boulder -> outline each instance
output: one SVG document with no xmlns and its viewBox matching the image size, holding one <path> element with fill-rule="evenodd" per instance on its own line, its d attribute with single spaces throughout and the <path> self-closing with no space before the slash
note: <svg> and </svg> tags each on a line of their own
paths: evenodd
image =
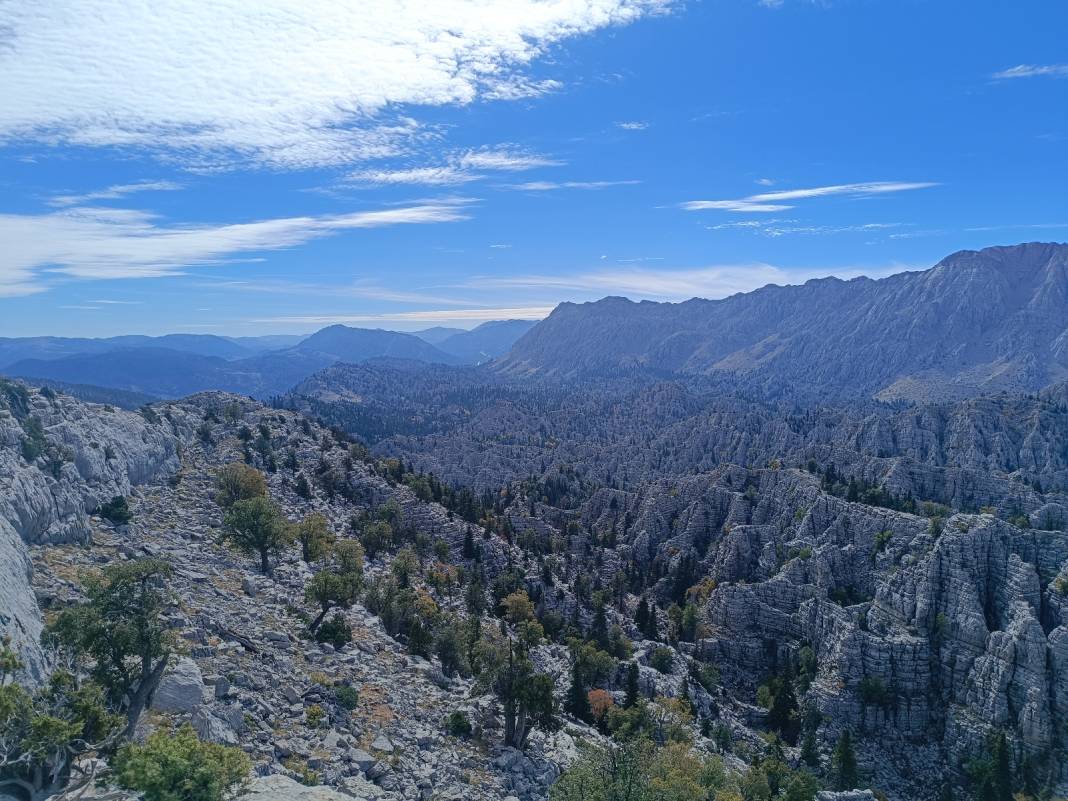
<svg viewBox="0 0 1068 801">
<path fill-rule="evenodd" d="M 153 699 L 152 707 L 160 711 L 182 713 L 193 713 L 204 703 L 204 685 L 202 673 L 196 663 L 191 659 L 182 657 L 175 664 L 163 677 Z"/>
</svg>

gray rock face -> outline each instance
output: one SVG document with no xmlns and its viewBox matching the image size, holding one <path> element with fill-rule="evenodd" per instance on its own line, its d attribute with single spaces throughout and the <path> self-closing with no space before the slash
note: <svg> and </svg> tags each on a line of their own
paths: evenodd
<svg viewBox="0 0 1068 801">
<path fill-rule="evenodd" d="M 193 713 L 204 704 L 204 685 L 203 674 L 194 660 L 182 657 L 178 659 L 166 672 L 157 689 L 152 702 L 153 708 L 162 711 L 184 713 Z"/>
<path fill-rule="evenodd" d="M 878 281 L 862 278 L 846 281 L 832 278 L 809 281 L 803 286 L 773 286 L 715 301 L 696 299 L 676 304 L 609 298 L 590 304 L 565 303 L 517 342 L 499 366 L 511 373 L 561 374 L 643 369 L 690 374 L 732 373 L 745 384 L 763 388 L 787 385 L 821 399 L 834 397 L 926 400 L 961 397 L 1003 389 L 1037 390 L 1068 375 L 1068 245 L 1036 243 L 955 253 L 925 272 L 902 273 Z"/>
<path fill-rule="evenodd" d="M 127 496 L 132 488 L 177 470 L 177 433 L 172 422 L 160 419 L 151 424 L 140 414 L 82 404 L 67 396 L 45 393 L 0 380 L 0 636 L 11 636 L 32 678 L 40 679 L 45 666 L 39 646 L 40 614 L 30 586 L 25 544 L 84 542 L 90 533 L 85 513 L 118 495 Z M 38 425 L 37 454 L 23 448 Z"/>
<path fill-rule="evenodd" d="M 277 774 L 257 778 L 251 782 L 247 789 L 239 798 L 249 801 L 351 801 L 354 797 L 363 801 L 367 801 L 372 797 L 365 795 L 352 795 L 339 792 L 328 787 L 304 785 L 286 776 Z"/>
</svg>

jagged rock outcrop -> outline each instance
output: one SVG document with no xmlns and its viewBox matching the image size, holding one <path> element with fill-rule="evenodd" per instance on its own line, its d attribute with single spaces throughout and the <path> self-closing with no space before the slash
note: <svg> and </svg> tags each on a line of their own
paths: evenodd
<svg viewBox="0 0 1068 801">
<path fill-rule="evenodd" d="M 22 384 L 0 381 L 0 635 L 11 637 L 31 676 L 39 679 L 45 667 L 39 645 L 41 618 L 29 581 L 31 568 L 25 552 L 25 544 L 85 542 L 91 533 L 86 513 L 116 496 L 128 496 L 132 487 L 163 477 L 178 468 L 178 437 L 173 421 L 101 406 L 90 406 L 63 395 L 31 389 Z"/>
</svg>

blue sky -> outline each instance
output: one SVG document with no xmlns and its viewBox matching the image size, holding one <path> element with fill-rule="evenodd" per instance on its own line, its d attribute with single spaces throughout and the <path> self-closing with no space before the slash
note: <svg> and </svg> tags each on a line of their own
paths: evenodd
<svg viewBox="0 0 1068 801">
<path fill-rule="evenodd" d="M 954 250 L 1025 241 L 1068 240 L 1068 44 L 1068 5 L 1056 2 L 873 0 L 703 0 L 509 0 L 402 4 L 394 0 L 271 2 L 163 2 L 135 7 L 113 0 L 43 4 L 8 0 L 0 15 L 0 335 L 157 333 L 302 333 L 332 322 L 405 330 L 543 315 L 558 302 L 616 294 L 662 300 L 709 297 L 826 275 L 880 275 L 927 267 Z"/>
</svg>

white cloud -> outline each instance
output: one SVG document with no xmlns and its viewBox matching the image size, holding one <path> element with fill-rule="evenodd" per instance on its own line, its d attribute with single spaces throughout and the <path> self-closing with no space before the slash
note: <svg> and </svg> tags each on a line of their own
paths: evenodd
<svg viewBox="0 0 1068 801">
<path fill-rule="evenodd" d="M 322 314 L 266 317 L 247 320 L 246 322 L 261 324 L 323 325 L 341 323 L 394 322 L 481 322 L 506 319 L 519 319 L 536 320 L 546 317 L 555 306 L 549 305 L 539 306 L 479 308 L 469 309 L 426 310 L 362 315 L 340 314 L 336 315 Z"/>
<path fill-rule="evenodd" d="M 647 129 L 650 125 L 646 122 L 642 121 L 626 121 L 617 123 L 617 127 L 618 127 L 624 130 L 633 131 L 639 131 Z"/>
<path fill-rule="evenodd" d="M 360 185 L 380 186 L 387 185 L 454 185 L 475 180 L 483 176 L 451 165 L 434 167 L 424 167 L 389 170 L 365 170 L 352 173 L 347 177 L 345 182 Z"/>
<path fill-rule="evenodd" d="M 564 189 L 597 190 L 617 186 L 640 184 L 638 180 L 620 180 L 618 181 L 567 181 L 563 182 L 535 181 L 509 185 L 509 188 L 526 191 L 550 191 Z"/>
<path fill-rule="evenodd" d="M 769 178 L 760 178 L 755 180 L 755 184 L 756 183 L 763 186 L 770 186 L 774 185 L 775 181 Z"/>
<path fill-rule="evenodd" d="M 529 152 L 515 146 L 500 146 L 470 150 L 460 155 L 456 161 L 459 167 L 465 169 L 481 169 L 503 171 L 522 171 L 541 167 L 560 166 L 563 162 L 540 154 Z"/>
<path fill-rule="evenodd" d="M 765 213 L 783 211 L 795 207 L 781 202 L 830 196 L 868 197 L 883 194 L 934 187 L 939 184 L 931 182 L 890 182 L 884 181 L 835 185 L 760 193 L 733 200 L 702 200 L 690 201 L 680 204 L 682 208 L 689 211 L 706 210 L 723 210 L 739 212 L 756 212 Z"/>
<path fill-rule="evenodd" d="M 768 264 L 755 264 L 725 265 L 688 269 L 660 269 L 624 268 L 558 275 L 527 275 L 508 277 L 483 277 L 470 280 L 464 287 L 484 289 L 532 290 L 562 292 L 581 292 L 590 297 L 610 294 L 662 300 L 681 300 L 696 296 L 707 297 L 721 297 L 741 291 L 747 291 L 772 282 L 785 283 L 787 273 Z"/>
<path fill-rule="evenodd" d="M 766 213 L 782 211 L 794 208 L 790 205 L 759 203 L 743 199 L 741 200 L 710 200 L 688 201 L 681 204 L 681 208 L 688 211 L 711 210 L 722 210 L 740 212 L 751 212 Z"/>
<path fill-rule="evenodd" d="M 346 184 L 377 186 L 411 184 L 434 185 L 454 185 L 485 178 L 478 170 L 487 171 L 518 172 L 542 167 L 561 166 L 564 162 L 547 156 L 529 151 L 514 145 L 501 145 L 494 147 L 486 147 L 450 154 L 445 164 L 410 168 L 362 170 L 350 174 L 345 180 Z"/>
<path fill-rule="evenodd" d="M 559 83 L 530 76 L 531 64 L 559 42 L 665 10 L 672 0 L 444 0 L 417 4 L 402 0 L 211 0 L 175 0 L 133 4 L 119 0 L 69 0 L 63 3 L 0 3 L 0 72 L 4 77 L 4 101 L 0 106 L 0 140 L 149 148 L 187 165 L 212 169 L 248 163 L 292 169 L 346 163 L 398 153 L 408 139 L 424 134 L 418 122 L 398 114 L 413 107 L 471 103 L 481 99 L 516 99 L 555 90 Z"/>
<path fill-rule="evenodd" d="M 461 285 L 468 289 L 518 292 L 523 291 L 552 292 L 580 300 L 585 300 L 610 295 L 624 295 L 632 298 L 675 301 L 698 297 L 715 299 L 753 290 L 769 284 L 799 284 L 811 279 L 832 276 L 848 279 L 860 276 L 881 277 L 914 268 L 896 263 L 882 266 L 790 269 L 758 262 L 747 264 L 718 265 L 694 268 L 659 269 L 639 268 L 618 268 L 559 275 L 528 275 L 508 277 L 485 276 L 473 278 Z"/>
<path fill-rule="evenodd" d="M 0 240 L 5 244 L 0 256 L 0 296 L 24 295 L 44 290 L 41 273 L 58 273 L 81 279 L 147 278 L 179 274 L 185 267 L 215 263 L 243 254 L 284 249 L 349 230 L 397 225 L 450 222 L 467 218 L 461 203 L 443 201 L 337 215 L 269 219 L 250 223 L 164 226 L 151 214 L 132 210 L 79 207 L 40 215 L 0 214 Z"/>
<path fill-rule="evenodd" d="M 72 194 L 55 196 L 48 201 L 50 205 L 61 207 L 84 204 L 100 200 L 118 199 L 137 192 L 154 191 L 175 191 L 184 188 L 181 184 L 171 181 L 143 181 L 129 184 L 112 185 L 104 189 L 78 195 Z"/>
<path fill-rule="evenodd" d="M 748 229 L 766 236 L 774 238 L 791 235 L 827 235 L 845 233 L 866 233 L 903 227 L 904 223 L 867 223 L 844 225 L 810 225 L 798 224 L 798 220 L 780 219 L 752 220 L 737 221 L 704 226 L 708 230 Z"/>
<path fill-rule="evenodd" d="M 990 77 L 996 80 L 1000 80 L 1035 77 L 1068 77 L 1068 64 L 1036 65 L 1021 64 L 995 73 Z"/>
</svg>

